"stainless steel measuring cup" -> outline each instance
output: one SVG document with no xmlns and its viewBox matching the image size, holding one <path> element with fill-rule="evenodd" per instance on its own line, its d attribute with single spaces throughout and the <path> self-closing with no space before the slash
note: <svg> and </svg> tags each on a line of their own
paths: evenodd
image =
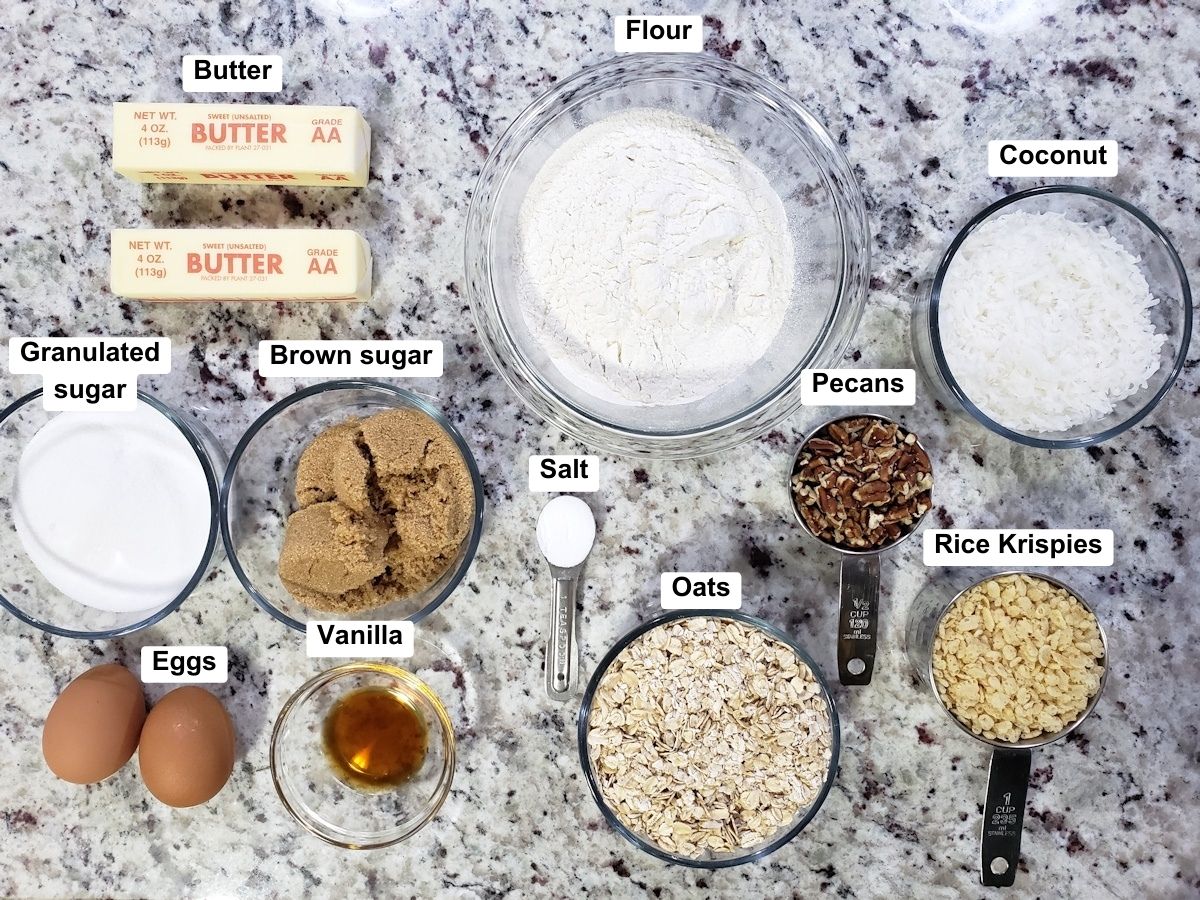
<svg viewBox="0 0 1200 900">
<path fill-rule="evenodd" d="M 790 461 L 786 484 L 791 509 L 804 532 L 813 540 L 823 546 L 831 548 L 841 555 L 839 586 L 840 603 L 837 648 L 839 680 L 842 685 L 866 685 L 871 682 L 876 654 L 880 589 L 880 558 L 882 554 L 904 542 L 916 532 L 928 513 L 928 509 L 915 519 L 897 539 L 879 547 L 860 550 L 846 547 L 824 540 L 815 533 L 801 514 L 792 483 L 800 457 L 807 445 L 830 425 L 853 419 L 868 418 L 903 428 L 908 433 L 908 429 L 887 417 L 872 412 L 840 416 L 823 422 L 807 434 Z M 915 444 L 928 457 L 928 453 L 917 438 Z"/>
<path fill-rule="evenodd" d="M 1022 829 L 1033 749 L 1059 741 L 1077 729 L 1091 713 L 1104 689 L 1108 673 L 1108 641 L 1103 627 L 1092 608 L 1075 589 L 1054 578 L 1035 572 L 1006 571 L 979 578 L 957 592 L 947 579 L 931 582 L 914 601 L 906 626 L 906 647 L 910 661 L 921 683 L 933 693 L 946 716 L 962 731 L 976 741 L 990 746 L 992 751 L 981 832 L 981 884 L 991 887 L 1013 886 L 1020 855 Z M 942 619 L 963 594 L 975 587 L 997 578 L 1020 574 L 1039 579 L 1067 591 L 1095 617 L 1103 649 L 1101 680 L 1085 709 L 1068 727 L 1056 732 L 1025 740 L 1006 742 L 977 735 L 954 715 L 936 687 L 933 674 L 933 644 Z"/>
</svg>

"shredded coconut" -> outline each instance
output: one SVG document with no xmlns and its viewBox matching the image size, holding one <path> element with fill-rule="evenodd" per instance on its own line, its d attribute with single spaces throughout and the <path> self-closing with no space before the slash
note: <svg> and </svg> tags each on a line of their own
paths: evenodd
<svg viewBox="0 0 1200 900">
<path fill-rule="evenodd" d="M 638 109 L 613 115 L 581 130 L 551 155 L 532 183 L 518 218 L 527 288 L 521 304 L 527 325 L 557 367 L 594 394 L 610 401 L 639 405 L 675 405 L 707 396 L 735 379 L 762 357 L 779 331 L 792 298 L 794 246 L 782 202 L 764 174 L 727 137 L 688 117 L 661 110 Z"/>
<path fill-rule="evenodd" d="M 989 417 L 1011 429 L 1025 433 L 1056 432 L 1098 421 L 1113 412 L 1119 402 L 1142 390 L 1157 369 L 1164 336 L 1156 332 L 1149 312 L 1156 302 L 1136 260 L 1106 229 L 1078 223 L 1059 213 L 1012 212 L 982 224 L 960 247 L 944 279 L 940 304 L 940 329 L 948 366 L 968 397 Z"/>
</svg>

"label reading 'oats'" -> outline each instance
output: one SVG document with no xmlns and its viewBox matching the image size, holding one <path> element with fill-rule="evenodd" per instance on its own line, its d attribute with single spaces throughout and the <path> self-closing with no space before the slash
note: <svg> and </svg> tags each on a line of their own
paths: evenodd
<svg viewBox="0 0 1200 900">
<path fill-rule="evenodd" d="M 742 585 L 740 572 L 671 572 L 660 576 L 661 606 L 664 610 L 689 609 L 730 610 L 740 609 L 742 600 Z"/>
</svg>

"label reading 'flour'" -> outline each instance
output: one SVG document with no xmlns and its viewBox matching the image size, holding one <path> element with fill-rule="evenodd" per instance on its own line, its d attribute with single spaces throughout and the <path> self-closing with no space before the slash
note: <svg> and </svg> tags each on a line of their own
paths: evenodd
<svg viewBox="0 0 1200 900">
<path fill-rule="evenodd" d="M 807 406 L 911 406 L 915 404 L 915 369 L 806 369 L 801 374 L 801 403 Z"/>
<path fill-rule="evenodd" d="M 407 658 L 413 655 L 415 633 L 413 622 L 406 620 L 393 621 L 389 620 L 310 620 L 306 627 L 306 648 L 308 657 L 336 657 L 351 658 L 370 657 Z"/>
<path fill-rule="evenodd" d="M 48 411 L 131 411 L 137 406 L 137 375 L 142 374 L 168 374 L 171 368 L 171 346 L 169 338 L 155 337 L 38 337 L 34 338 L 13 338 L 9 340 L 9 367 L 12 374 L 42 375 L 43 384 L 42 405 Z"/>
<path fill-rule="evenodd" d="M 1057 566 L 1079 567 L 1084 566 L 1108 567 L 1114 564 L 1114 532 L 1108 529 L 928 529 L 923 534 L 923 559 L 926 566 L 968 567 Z"/>
<path fill-rule="evenodd" d="M 141 651 L 141 680 L 145 683 L 188 683 L 221 684 L 228 681 L 228 648 L 224 646 L 206 645 L 202 646 L 144 646 Z"/>
<path fill-rule="evenodd" d="M 1118 175 L 1118 146 L 1116 140 L 995 140 L 988 143 L 988 173 L 990 177 L 1111 177 Z"/>
<path fill-rule="evenodd" d="M 649 52 L 665 52 L 698 53 L 703 51 L 703 17 L 698 15 L 693 16 L 671 15 L 637 16 L 614 16 L 614 48 L 616 53 Z"/>
<path fill-rule="evenodd" d="M 181 76 L 183 91 L 191 93 L 234 92 L 278 92 L 282 90 L 283 63 L 280 55 L 204 55 L 193 54 L 182 57 Z"/>
<path fill-rule="evenodd" d="M 583 493 L 599 491 L 599 457 L 578 455 L 535 455 L 529 457 L 529 488 L 531 492 L 545 492 Z"/>
<path fill-rule="evenodd" d="M 742 586 L 740 572 L 675 572 L 662 574 L 660 578 L 661 606 L 663 610 L 692 609 L 723 610 L 740 610 L 742 599 Z"/>
<path fill-rule="evenodd" d="M 259 343 L 258 368 L 262 377 L 407 377 L 420 378 L 439 377 L 443 374 L 443 344 L 439 340 L 264 340 Z"/>
</svg>

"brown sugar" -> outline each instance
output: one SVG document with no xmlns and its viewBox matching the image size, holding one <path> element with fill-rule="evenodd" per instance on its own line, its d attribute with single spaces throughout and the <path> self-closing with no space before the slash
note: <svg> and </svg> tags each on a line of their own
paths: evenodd
<svg viewBox="0 0 1200 900">
<path fill-rule="evenodd" d="M 299 509 L 289 517 L 280 559 L 280 576 L 286 588 L 300 603 L 323 612 L 342 613 L 372 609 L 419 592 L 435 582 L 454 562 L 471 526 L 475 497 L 469 470 L 453 439 L 434 421 L 417 410 L 389 410 L 362 420 L 350 420 L 325 430 L 303 451 L 296 470 L 296 496 Z"/>
</svg>

